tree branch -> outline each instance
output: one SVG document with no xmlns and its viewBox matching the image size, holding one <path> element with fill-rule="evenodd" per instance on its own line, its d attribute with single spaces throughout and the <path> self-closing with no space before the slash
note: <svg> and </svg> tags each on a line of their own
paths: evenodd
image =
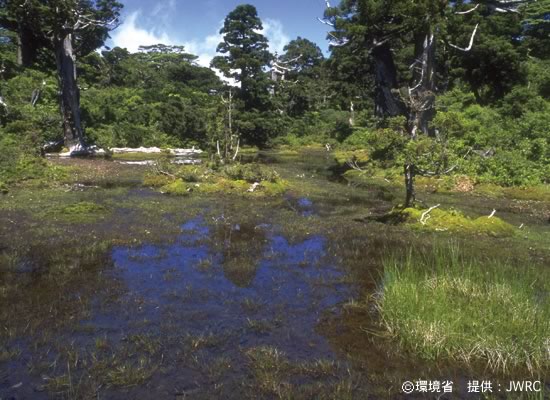
<svg viewBox="0 0 550 400">
<path fill-rule="evenodd" d="M 469 10 L 465 11 L 458 11 L 454 13 L 460 15 L 468 14 L 474 11 L 478 8 L 480 4 L 479 3 L 474 7 Z"/>
<path fill-rule="evenodd" d="M 468 47 L 464 48 L 462 48 L 453 44 L 449 43 L 450 46 L 456 49 L 466 52 L 470 51 L 472 49 L 475 36 L 477 32 L 479 25 L 477 23 L 472 33 Z"/>
<path fill-rule="evenodd" d="M 334 24 L 330 22 L 325 19 L 320 19 L 322 18 L 317 17 L 318 21 L 326 25 L 333 27 L 335 26 Z"/>
</svg>

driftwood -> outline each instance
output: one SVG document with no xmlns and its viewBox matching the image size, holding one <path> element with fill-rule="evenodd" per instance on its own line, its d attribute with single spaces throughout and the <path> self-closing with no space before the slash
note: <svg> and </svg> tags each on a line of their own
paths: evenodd
<svg viewBox="0 0 550 400">
<path fill-rule="evenodd" d="M 179 156 L 184 156 L 194 154 L 201 154 L 203 150 L 197 149 L 196 150 L 194 146 L 190 149 L 170 149 L 164 150 L 157 147 L 153 147 L 145 148 L 147 147 L 131 148 L 111 148 L 110 151 L 114 154 L 134 153 L 155 154 L 159 154 L 165 152 L 172 155 Z"/>
<path fill-rule="evenodd" d="M 422 213 L 421 217 L 419 221 L 424 226 L 431 217 L 430 213 L 432 211 L 440 206 L 440 204 L 438 204 L 436 205 L 429 208 L 429 209 Z"/>
<path fill-rule="evenodd" d="M 113 154 L 125 154 L 130 153 L 153 154 L 160 154 L 165 153 L 172 156 L 181 157 L 188 157 L 201 154 L 203 150 L 197 149 L 194 146 L 190 149 L 168 149 L 164 150 L 157 147 L 151 147 L 147 148 L 143 147 L 135 148 L 113 148 L 108 150 Z M 50 142 L 43 146 L 43 150 L 46 156 L 68 157 L 79 156 L 103 156 L 107 155 L 107 152 L 97 146 L 83 146 L 77 145 L 73 146 L 71 150 L 61 153 L 48 153 L 48 151 L 54 151 L 63 142 Z"/>
</svg>

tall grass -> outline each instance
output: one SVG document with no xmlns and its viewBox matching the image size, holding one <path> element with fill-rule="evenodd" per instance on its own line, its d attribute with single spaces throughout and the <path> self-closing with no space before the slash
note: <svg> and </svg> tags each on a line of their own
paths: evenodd
<svg viewBox="0 0 550 400">
<path fill-rule="evenodd" d="M 484 363 L 494 372 L 508 373 L 515 370 L 529 370 L 534 376 L 550 370 L 550 273 L 548 269 L 525 265 L 514 265 L 494 260 L 484 260 L 463 256 L 456 244 L 448 247 L 435 247 L 430 254 L 412 251 L 404 258 L 389 257 L 384 263 L 384 274 L 380 297 L 377 302 L 383 325 L 402 347 L 427 360 L 446 359 L 462 361 L 470 365 Z"/>
</svg>

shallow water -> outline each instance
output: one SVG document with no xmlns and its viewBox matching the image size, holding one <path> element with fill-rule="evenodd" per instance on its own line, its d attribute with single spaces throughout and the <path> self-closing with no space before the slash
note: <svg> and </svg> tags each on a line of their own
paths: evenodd
<svg viewBox="0 0 550 400">
<path fill-rule="evenodd" d="M 400 228 L 364 223 L 364 216 L 392 208 L 391 191 L 376 187 L 349 187 L 331 176 L 331 160 L 326 154 L 313 152 L 296 158 L 266 154 L 256 160 L 272 164 L 296 186 L 283 199 L 248 199 L 228 197 L 174 198 L 137 186 L 144 167 L 96 161 L 92 165 L 102 172 L 82 178 L 87 188 L 53 193 L 20 193 L 22 200 L 42 196 L 43 204 L 20 207 L 21 200 L 13 199 L 13 205 L 1 209 L 0 245 L 2 326 L 0 348 L 0 398 L 141 398 L 367 398 L 396 398 L 403 379 L 427 378 L 464 380 L 481 376 L 457 366 L 421 362 L 400 353 L 376 332 L 375 310 L 355 305 L 376 293 L 381 280 L 380 259 L 388 250 L 405 252 L 412 241 L 429 244 L 433 236 L 420 237 Z M 59 202 L 99 201 L 113 211 L 102 219 L 77 224 L 48 216 Z M 479 240 L 479 247 L 505 252 L 506 243 Z M 509 249 L 511 253 L 530 261 L 547 256 L 540 248 L 533 255 Z M 483 201 L 477 199 L 469 205 L 473 213 L 485 213 Z M 511 220 L 523 219 L 510 208 Z"/>
</svg>

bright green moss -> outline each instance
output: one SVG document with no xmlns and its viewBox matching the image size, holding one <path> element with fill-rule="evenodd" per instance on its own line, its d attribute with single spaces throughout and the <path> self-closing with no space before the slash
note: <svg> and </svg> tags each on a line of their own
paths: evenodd
<svg viewBox="0 0 550 400">
<path fill-rule="evenodd" d="M 192 192 L 207 194 L 217 193 L 259 196 L 265 195 L 270 196 L 282 195 L 288 187 L 288 183 L 280 178 L 278 172 L 267 166 L 256 164 L 231 164 L 220 170 L 212 169 L 204 165 L 196 166 L 184 166 L 170 169 L 170 173 L 174 177 L 153 173 L 146 175 L 143 181 L 145 186 L 158 187 L 162 193 L 181 195 L 186 195 Z"/>
<path fill-rule="evenodd" d="M 513 236 L 515 232 L 515 228 L 511 225 L 497 217 L 488 218 L 488 216 L 484 216 L 476 219 L 472 221 L 475 228 L 478 232 L 486 234 L 495 237 L 504 237 Z"/>
<path fill-rule="evenodd" d="M 285 181 L 280 179 L 275 182 L 262 182 L 261 185 L 262 192 L 269 196 L 276 196 L 284 194 L 288 187 L 288 183 Z"/>
<path fill-rule="evenodd" d="M 465 233 L 469 232 L 488 235 L 495 237 L 506 237 L 513 236 L 515 232 L 515 228 L 511 225 L 497 217 L 491 217 L 485 216 L 474 219 L 468 218 L 458 211 L 454 210 L 445 211 L 438 208 L 433 210 L 422 218 L 423 213 L 427 211 L 413 208 L 407 208 L 400 212 L 404 218 L 405 222 L 417 228 L 436 231 L 464 232 Z"/>
<path fill-rule="evenodd" d="M 189 194 L 189 192 L 187 184 L 180 179 L 178 179 L 166 185 L 165 185 L 160 188 L 161 193 L 171 194 L 172 195 L 185 196 Z"/>
<path fill-rule="evenodd" d="M 173 182 L 173 178 L 170 177 L 165 175 L 155 174 L 147 174 L 143 179 L 143 185 L 150 187 L 162 187 L 168 185 L 172 182 Z"/>
</svg>

